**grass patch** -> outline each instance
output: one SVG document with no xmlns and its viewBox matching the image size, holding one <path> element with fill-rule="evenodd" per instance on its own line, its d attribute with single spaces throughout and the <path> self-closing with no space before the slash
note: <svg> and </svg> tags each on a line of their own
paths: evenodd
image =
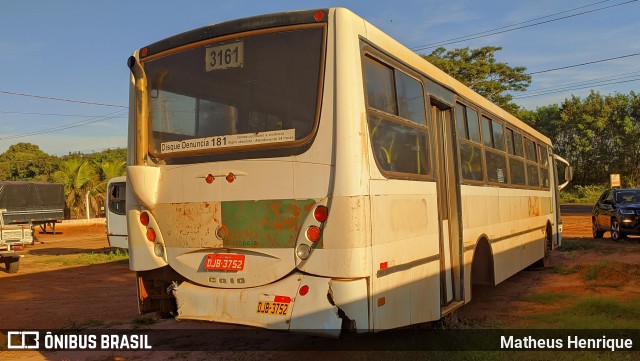
<svg viewBox="0 0 640 361">
<path fill-rule="evenodd" d="M 143 328 L 151 325 L 156 323 L 157 319 L 152 315 L 144 315 L 136 317 L 132 320 L 133 328 L 137 329 L 138 328 Z"/>
<path fill-rule="evenodd" d="M 70 320 L 61 328 L 66 329 L 72 329 L 76 330 L 83 329 L 91 329 L 106 328 L 107 325 L 103 320 L 90 319 L 88 320 L 80 321 Z"/>
<path fill-rule="evenodd" d="M 635 329 L 640 328 L 640 298 L 636 298 L 627 302 L 623 302 L 615 299 L 598 297 L 591 297 L 578 301 L 573 305 L 562 309 L 531 316 L 532 319 L 539 321 L 538 328 L 581 329 Z"/>
<path fill-rule="evenodd" d="M 562 244 L 558 249 L 563 252 L 571 252 L 591 250 L 598 250 L 603 249 L 602 245 L 593 241 L 582 239 L 574 239 L 570 238 L 568 239 L 563 239 Z"/>
<path fill-rule="evenodd" d="M 108 263 L 116 262 L 121 263 L 128 263 L 128 255 L 127 251 L 120 249 L 115 249 L 107 252 L 99 253 L 82 253 L 74 257 L 62 260 L 63 265 L 88 265 Z"/>
<path fill-rule="evenodd" d="M 586 281 L 591 281 L 595 280 L 599 278 L 603 275 L 605 269 L 609 268 L 611 263 L 607 262 L 600 262 L 600 263 L 593 265 L 591 265 L 587 266 L 582 275 L 583 279 Z"/>
<path fill-rule="evenodd" d="M 46 264 L 48 265 L 57 264 L 64 266 L 83 266 L 108 263 L 116 262 L 117 263 L 128 263 L 128 253 L 126 250 L 118 249 L 111 249 L 107 251 L 86 252 L 66 255 L 29 255 L 29 257 L 34 257 L 33 264 Z"/>
<path fill-rule="evenodd" d="M 640 265 L 617 262 L 612 262 L 604 261 L 596 264 L 586 266 L 582 271 L 582 277 L 587 283 L 590 288 L 598 287 L 605 287 L 618 288 L 623 286 L 632 280 L 640 280 Z"/>
<path fill-rule="evenodd" d="M 529 302 L 548 305 L 555 304 L 564 299 L 572 297 L 571 295 L 566 293 L 554 292 L 544 292 L 542 293 L 536 293 L 530 294 L 524 297 L 523 300 Z"/>
<path fill-rule="evenodd" d="M 574 274 L 580 272 L 581 268 L 580 266 L 576 265 L 577 266 L 567 267 L 554 267 L 552 271 L 553 273 L 561 275 L 569 275 Z"/>
</svg>

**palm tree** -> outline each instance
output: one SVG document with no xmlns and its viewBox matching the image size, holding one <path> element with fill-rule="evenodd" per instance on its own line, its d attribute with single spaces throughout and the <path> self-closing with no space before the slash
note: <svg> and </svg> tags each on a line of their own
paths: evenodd
<svg viewBox="0 0 640 361">
<path fill-rule="evenodd" d="M 106 200 L 107 183 L 112 178 L 125 175 L 126 171 L 126 161 L 122 160 L 117 160 L 109 161 L 103 160 L 100 162 L 95 162 L 93 163 L 98 175 L 99 181 L 95 188 L 94 196 L 99 206 L 104 207 Z"/>
<path fill-rule="evenodd" d="M 89 161 L 81 158 L 69 158 L 62 161 L 60 168 L 54 175 L 54 179 L 57 183 L 61 183 L 65 185 L 66 205 L 69 209 L 77 218 L 86 213 L 86 199 L 89 198 L 89 206 L 95 215 L 98 211 L 98 204 L 95 197 L 100 180 L 98 175 L 94 168 Z"/>
</svg>

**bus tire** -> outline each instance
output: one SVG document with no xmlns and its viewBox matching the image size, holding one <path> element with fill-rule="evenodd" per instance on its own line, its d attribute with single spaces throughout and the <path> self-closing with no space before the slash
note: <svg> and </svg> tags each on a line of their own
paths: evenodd
<svg viewBox="0 0 640 361">
<path fill-rule="evenodd" d="M 553 249 L 552 240 L 552 233 L 551 226 L 548 224 L 546 228 L 545 235 L 545 243 L 544 256 L 542 260 L 542 265 L 546 268 L 551 266 L 551 253 Z"/>
</svg>

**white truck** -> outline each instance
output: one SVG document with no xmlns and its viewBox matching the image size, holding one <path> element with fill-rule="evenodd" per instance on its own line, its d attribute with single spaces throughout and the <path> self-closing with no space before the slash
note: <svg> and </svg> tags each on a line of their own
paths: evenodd
<svg viewBox="0 0 640 361">
<path fill-rule="evenodd" d="M 5 225 L 4 216 L 6 209 L 0 209 L 0 263 L 4 263 L 7 273 L 16 273 L 19 269 L 19 259 L 29 252 L 25 248 L 25 244 L 33 244 L 33 231 L 31 227 L 27 225 Z"/>
</svg>

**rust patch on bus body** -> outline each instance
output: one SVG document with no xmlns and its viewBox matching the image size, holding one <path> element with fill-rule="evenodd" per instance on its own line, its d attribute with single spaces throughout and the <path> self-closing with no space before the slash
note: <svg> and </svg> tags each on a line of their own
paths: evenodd
<svg viewBox="0 0 640 361">
<path fill-rule="evenodd" d="M 154 215 L 162 233 L 166 247 L 202 248 L 223 248 L 223 241 L 217 238 L 215 232 L 217 228 L 221 225 L 221 206 L 220 202 L 198 202 L 194 203 L 181 203 L 159 204 L 156 208 Z"/>
<path fill-rule="evenodd" d="M 540 198 L 538 197 L 528 197 L 528 211 L 529 217 L 536 217 L 541 215 L 541 207 Z"/>
</svg>

